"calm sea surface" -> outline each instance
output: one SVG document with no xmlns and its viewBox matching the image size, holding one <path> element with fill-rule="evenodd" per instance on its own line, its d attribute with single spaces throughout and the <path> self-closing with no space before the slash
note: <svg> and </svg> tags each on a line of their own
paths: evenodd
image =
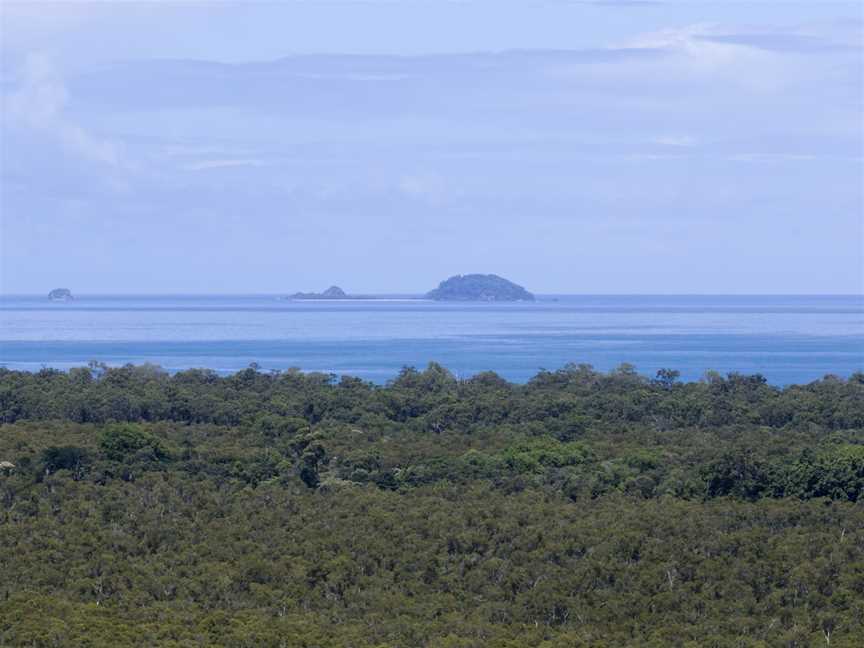
<svg viewBox="0 0 864 648">
<path fill-rule="evenodd" d="M 463 376 L 491 369 L 512 380 L 525 381 L 541 368 L 556 369 L 569 362 L 589 363 L 604 371 L 626 361 L 652 376 L 660 367 L 679 369 L 685 379 L 698 379 L 707 370 L 761 373 L 775 384 L 807 382 L 829 373 L 845 376 L 864 368 L 864 297 L 852 296 L 545 296 L 535 303 L 462 304 L 407 300 L 307 302 L 280 301 L 274 296 L 83 296 L 70 303 L 51 303 L 44 297 L 6 297 L 0 297 L 0 365 L 13 369 L 68 368 L 96 360 L 112 365 L 151 362 L 172 370 L 199 366 L 230 373 L 256 362 L 264 369 L 298 368 L 352 375 L 379 382 L 392 378 L 403 365 L 422 367 L 434 360 Z"/>
</svg>

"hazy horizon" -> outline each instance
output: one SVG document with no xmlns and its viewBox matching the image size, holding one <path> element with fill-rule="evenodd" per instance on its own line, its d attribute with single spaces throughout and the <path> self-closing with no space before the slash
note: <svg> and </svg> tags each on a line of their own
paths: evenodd
<svg viewBox="0 0 864 648">
<path fill-rule="evenodd" d="M 540 294 L 864 294 L 863 8 L 859 3 L 701 2 L 441 3 L 412 0 L 347 2 L 51 3 L 4 3 L 0 9 L 0 137 L 0 294 L 38 294 L 62 285 L 80 294 L 274 294 L 339 285 L 353 293 L 422 293 L 456 272 L 497 273 Z"/>
<path fill-rule="evenodd" d="M 605 292 L 553 292 L 534 289 L 523 286 L 539 298 L 564 296 L 569 297 L 731 297 L 846 297 L 864 297 L 864 292 L 852 293 L 748 293 L 744 292 L 732 293 L 693 293 Z M 280 291 L 256 292 L 252 291 L 224 292 L 93 292 L 71 290 L 73 298 L 142 297 L 284 297 L 296 292 L 317 292 L 324 289 L 315 287 Z M 380 290 L 358 291 L 345 290 L 350 295 L 367 295 L 371 297 L 421 297 L 433 287 L 421 290 L 395 291 Z M 1 298 L 30 297 L 47 297 L 48 292 L 56 288 L 67 288 L 67 286 L 56 286 L 43 292 L 0 292 Z"/>
</svg>

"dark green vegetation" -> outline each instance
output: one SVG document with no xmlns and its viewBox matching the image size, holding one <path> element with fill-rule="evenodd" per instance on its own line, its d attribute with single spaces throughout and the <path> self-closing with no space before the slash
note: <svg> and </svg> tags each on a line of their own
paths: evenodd
<svg viewBox="0 0 864 648">
<path fill-rule="evenodd" d="M 438 287 L 426 294 L 426 298 L 440 301 L 533 301 L 536 297 L 521 286 L 494 274 L 469 274 L 454 276 L 440 283 Z"/>
<path fill-rule="evenodd" d="M 317 374 L 264 374 L 252 368 L 224 378 L 200 369 L 170 376 L 150 366 L 0 374 L 0 646 L 394 646 L 474 647 L 569 646 L 858 647 L 864 634 L 864 373 L 777 390 L 758 376 L 709 375 L 699 383 L 680 384 L 669 370 L 648 381 L 626 366 L 605 375 L 577 365 L 538 374 L 528 385 L 513 385 L 490 373 L 459 381 L 436 364 L 423 371 L 405 370 L 387 387 Z"/>
</svg>

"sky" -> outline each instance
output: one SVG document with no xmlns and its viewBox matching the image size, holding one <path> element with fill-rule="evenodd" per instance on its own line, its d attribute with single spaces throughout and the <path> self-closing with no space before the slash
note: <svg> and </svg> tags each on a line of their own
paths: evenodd
<svg viewBox="0 0 864 648">
<path fill-rule="evenodd" d="M 831 293 L 864 293 L 864 5 L 857 2 L 565 0 L 279 0 L 265 3 L 138 1 L 88 2 L 6 2 L 0 4 L 0 294 L 43 294 L 60 285 L 78 293 L 286 293 L 337 285 L 356 293 L 420 293 L 454 273 L 489 272 L 503 275 L 538 293 Z"/>
</svg>

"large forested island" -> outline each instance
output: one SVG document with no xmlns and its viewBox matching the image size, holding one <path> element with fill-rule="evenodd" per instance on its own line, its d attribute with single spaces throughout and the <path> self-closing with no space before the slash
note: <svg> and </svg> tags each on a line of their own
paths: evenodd
<svg viewBox="0 0 864 648">
<path fill-rule="evenodd" d="M 681 383 L 670 369 L 648 380 L 626 365 L 606 374 L 581 365 L 540 372 L 526 385 L 511 384 L 491 372 L 460 380 L 434 363 L 422 371 L 406 369 L 384 388 L 354 378 L 296 372 L 265 373 L 252 368 L 224 377 L 203 369 L 170 374 L 151 366 L 17 372 L 0 368 L 0 646 L 137 646 L 568 647 L 859 647 L 864 630 L 864 373 L 778 389 L 759 376 L 709 374 L 700 382 Z"/>
<path fill-rule="evenodd" d="M 426 298 L 438 301 L 534 301 L 534 295 L 521 286 L 494 274 L 467 274 L 465 275 L 456 275 L 440 283 L 438 287 L 426 294 Z"/>
</svg>

